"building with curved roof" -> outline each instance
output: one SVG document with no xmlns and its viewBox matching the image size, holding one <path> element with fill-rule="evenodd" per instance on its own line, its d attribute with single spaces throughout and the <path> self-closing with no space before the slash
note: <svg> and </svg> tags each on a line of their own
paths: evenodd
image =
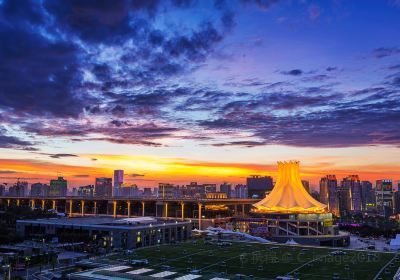
<svg viewBox="0 0 400 280">
<path fill-rule="evenodd" d="M 284 162 L 278 162 L 278 179 L 273 189 L 270 194 L 258 203 L 254 204 L 255 212 L 268 213 L 300 213 L 304 214 L 309 213 L 327 213 L 327 205 L 324 204 L 314 199 L 307 191 L 302 184 L 299 173 L 299 161 L 286 161 Z"/>
</svg>

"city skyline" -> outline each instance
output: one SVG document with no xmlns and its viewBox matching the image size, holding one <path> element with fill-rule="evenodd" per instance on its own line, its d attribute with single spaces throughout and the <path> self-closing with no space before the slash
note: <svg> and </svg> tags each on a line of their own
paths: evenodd
<svg viewBox="0 0 400 280">
<path fill-rule="evenodd" d="M 143 186 L 153 186 L 161 182 L 184 184 L 194 180 L 203 183 L 244 183 L 247 176 L 255 174 L 277 177 L 276 161 L 300 160 L 302 165 L 301 176 L 316 188 L 321 177 L 333 173 L 340 179 L 354 173 L 371 182 L 381 179 L 400 180 L 400 93 L 400 38 L 398 34 L 400 3 L 394 0 L 353 2 L 345 1 L 170 1 L 118 1 L 112 5 L 95 1 L 79 2 L 73 1 L 55 5 L 50 1 L 29 2 L 0 1 L 0 60 L 0 182 L 14 183 L 18 177 L 29 182 L 47 182 L 62 174 L 72 186 L 93 184 L 96 177 L 111 177 L 114 169 L 125 169 L 125 180 Z"/>
<path fill-rule="evenodd" d="M 192 183 L 208 185 L 206 184 L 223 186 L 226 183 L 234 185 L 242 185 L 246 186 L 249 179 L 254 177 L 271 178 L 272 187 L 273 187 L 278 177 L 278 170 L 262 174 L 252 174 L 239 179 L 242 181 L 209 181 L 202 181 L 195 177 L 190 178 L 186 181 L 158 181 L 153 179 L 149 180 L 145 180 L 135 179 L 138 177 L 144 177 L 144 174 L 130 173 L 123 175 L 122 183 L 117 183 L 117 185 L 121 187 L 134 186 L 141 188 L 157 188 L 161 184 L 172 184 L 178 186 L 186 186 Z M 31 185 L 36 183 L 43 184 L 47 184 L 57 178 L 65 178 L 68 182 L 68 192 L 73 188 L 91 186 L 96 186 L 98 178 L 101 180 L 106 179 L 110 180 L 110 188 L 115 188 L 115 172 L 118 171 L 126 172 L 123 170 L 118 169 L 116 170 L 112 170 L 112 175 L 106 174 L 100 174 L 93 177 L 86 175 L 78 175 L 67 177 L 60 173 L 52 177 L 11 177 L 0 176 L 1 179 L 0 184 L 8 185 L 9 187 L 14 186 L 19 182 L 24 182 Z M 374 188 L 378 181 L 387 180 L 393 184 L 393 190 L 400 190 L 400 180 L 396 180 L 391 178 L 384 178 L 377 175 L 379 179 L 373 180 L 367 180 L 354 173 L 341 175 L 337 176 L 331 173 L 332 174 L 324 174 L 317 178 L 312 177 L 308 177 L 301 175 L 303 181 L 310 185 L 311 190 L 319 192 L 320 191 L 321 181 L 332 176 L 337 180 L 338 185 L 348 178 L 357 177 L 360 182 L 369 182 Z M 298 174 L 306 174 L 308 173 L 301 172 Z"/>
</svg>

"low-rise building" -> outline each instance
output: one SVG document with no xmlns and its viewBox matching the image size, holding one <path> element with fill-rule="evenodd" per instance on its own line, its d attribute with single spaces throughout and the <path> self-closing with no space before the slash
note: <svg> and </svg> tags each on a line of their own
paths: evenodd
<svg viewBox="0 0 400 280">
<path fill-rule="evenodd" d="M 73 242 L 80 241 L 107 248 L 117 248 L 130 249 L 147 246 L 183 241 L 188 240 L 191 236 L 191 224 L 189 221 L 167 220 L 145 217 L 121 219 L 117 219 L 109 217 L 83 217 L 81 218 L 61 218 L 29 220 L 18 220 L 16 227 L 17 233 L 19 236 L 27 239 L 32 238 L 41 238 L 50 239 L 57 237 L 60 242 Z"/>
<path fill-rule="evenodd" d="M 228 198 L 227 193 L 223 192 L 209 192 L 206 194 L 206 198 L 209 199 L 226 199 Z"/>
</svg>

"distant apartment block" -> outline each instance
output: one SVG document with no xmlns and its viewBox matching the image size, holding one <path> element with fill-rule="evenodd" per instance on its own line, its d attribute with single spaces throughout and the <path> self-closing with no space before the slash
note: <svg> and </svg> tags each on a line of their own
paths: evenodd
<svg viewBox="0 0 400 280">
<path fill-rule="evenodd" d="M 112 178 L 101 177 L 95 179 L 95 196 L 98 197 L 111 197 L 113 192 L 112 182 Z"/>
<path fill-rule="evenodd" d="M 247 182 L 248 194 L 249 197 L 261 198 L 261 199 L 265 197 L 268 192 L 272 191 L 273 187 L 273 182 L 272 177 L 268 176 L 265 176 L 253 175 L 249 177 L 248 177 L 246 181 Z"/>
</svg>

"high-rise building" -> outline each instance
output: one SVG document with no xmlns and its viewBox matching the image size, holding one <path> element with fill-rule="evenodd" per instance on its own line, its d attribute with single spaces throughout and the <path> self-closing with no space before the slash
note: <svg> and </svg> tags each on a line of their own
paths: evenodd
<svg viewBox="0 0 400 280">
<path fill-rule="evenodd" d="M 350 200 L 350 209 L 348 210 L 355 212 L 359 212 L 363 210 L 362 207 L 362 203 L 361 184 L 358 175 L 350 175 L 344 178 L 343 177 L 342 183 L 341 185 L 343 189 L 349 190 Z"/>
<path fill-rule="evenodd" d="M 320 196 L 319 192 L 315 191 L 316 190 L 311 190 L 311 194 L 310 192 L 311 197 L 318 201 L 320 201 Z"/>
<path fill-rule="evenodd" d="M 153 195 L 152 190 L 151 188 L 147 187 L 145 188 L 143 188 L 143 196 L 148 196 L 146 197 L 151 196 Z"/>
<path fill-rule="evenodd" d="M 337 180 L 335 175 L 327 175 L 327 176 L 320 179 L 320 202 L 324 203 L 324 204 L 328 205 L 328 210 L 337 216 L 339 215 L 339 205 L 337 185 Z"/>
<path fill-rule="evenodd" d="M 9 192 L 8 190 L 10 196 L 14 196 L 23 197 L 28 195 L 28 182 L 24 182 L 18 181 L 17 183 L 9 188 Z"/>
<path fill-rule="evenodd" d="M 366 211 L 372 208 L 375 208 L 376 205 L 375 192 L 370 181 L 363 181 L 362 180 L 361 185 L 362 206 L 362 207 L 364 211 Z"/>
<path fill-rule="evenodd" d="M 199 198 L 202 197 L 206 197 L 206 187 L 210 189 L 208 190 L 213 190 L 213 187 L 210 188 L 210 185 L 199 184 L 196 182 L 192 182 L 188 185 L 186 185 L 184 195 L 188 197 L 195 197 Z M 215 187 L 216 189 L 216 186 Z"/>
<path fill-rule="evenodd" d="M 138 197 L 141 193 L 137 185 L 123 185 L 120 189 L 120 196 L 123 197 Z"/>
<path fill-rule="evenodd" d="M 232 185 L 228 183 L 224 182 L 226 183 L 221 184 L 220 187 L 220 192 L 225 193 L 227 198 L 230 198 L 231 197 Z"/>
<path fill-rule="evenodd" d="M 235 198 L 247 198 L 248 196 L 247 186 L 242 184 L 239 184 L 235 186 Z"/>
<path fill-rule="evenodd" d="M 251 197 L 261 198 L 259 199 L 265 198 L 266 194 L 272 191 L 273 187 L 273 182 L 272 177 L 268 176 L 250 175 L 247 179 L 248 196 Z"/>
<path fill-rule="evenodd" d="M 112 187 L 112 178 L 101 177 L 95 179 L 95 194 L 93 194 L 97 197 L 111 197 L 113 188 Z"/>
<path fill-rule="evenodd" d="M 379 212 L 386 217 L 387 217 L 393 214 L 393 193 L 392 180 L 387 179 L 383 179 L 381 180 L 377 180 L 376 183 L 376 187 L 375 191 L 376 195 L 376 205 Z"/>
<path fill-rule="evenodd" d="M 301 180 L 302 183 L 304 187 L 307 191 L 309 194 L 310 192 L 310 186 L 309 181 L 305 180 Z"/>
<path fill-rule="evenodd" d="M 50 186 L 46 184 L 39 183 L 35 183 L 31 185 L 31 196 L 38 197 L 44 197 L 49 196 L 49 194 Z"/>
<path fill-rule="evenodd" d="M 119 190 L 122 185 L 124 181 L 124 170 L 114 170 L 114 183 L 113 196 L 119 196 Z"/>
<path fill-rule="evenodd" d="M 177 196 L 177 186 L 174 185 L 169 183 L 159 183 L 158 192 L 158 197 L 163 198 L 176 198 Z"/>
<path fill-rule="evenodd" d="M 394 214 L 400 214 L 400 191 L 398 190 L 393 193 L 394 210 Z"/>
<path fill-rule="evenodd" d="M 204 189 L 206 193 L 212 192 L 216 192 L 216 188 L 217 190 L 216 184 L 204 184 Z"/>
<path fill-rule="evenodd" d="M 95 192 L 95 186 L 91 185 L 86 185 L 88 186 L 80 186 L 77 190 L 77 196 L 84 197 L 93 197 Z"/>
<path fill-rule="evenodd" d="M 31 196 L 36 197 L 41 197 L 42 195 L 42 188 L 43 184 L 41 183 L 33 183 L 35 184 L 31 184 L 31 193 L 30 191 Z"/>
<path fill-rule="evenodd" d="M 4 196 L 5 194 L 5 185 L 1 184 L 0 185 L 0 196 Z"/>
<path fill-rule="evenodd" d="M 62 177 L 57 177 L 59 178 L 50 180 L 49 196 L 59 197 L 63 197 L 67 195 L 67 180 L 66 180 Z"/>
</svg>

